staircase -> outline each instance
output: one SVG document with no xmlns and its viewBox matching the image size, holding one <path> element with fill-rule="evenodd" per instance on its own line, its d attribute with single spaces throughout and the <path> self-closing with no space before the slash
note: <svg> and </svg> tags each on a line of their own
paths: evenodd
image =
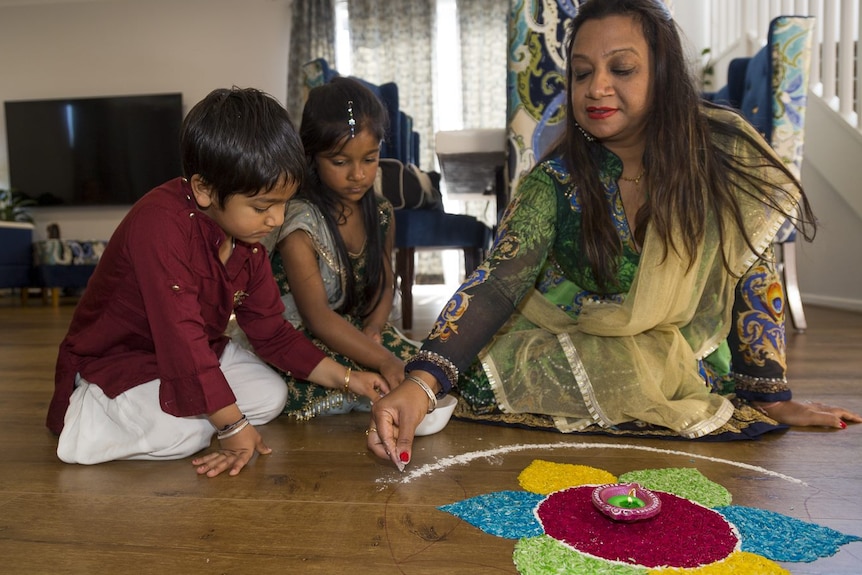
<svg viewBox="0 0 862 575">
<path fill-rule="evenodd" d="M 802 181 L 820 223 L 817 237 L 813 243 L 800 245 L 800 283 L 804 302 L 862 312 L 862 247 L 862 105 L 858 96 L 862 91 L 862 58 L 856 57 L 862 14 L 858 0 L 679 0 L 672 2 L 675 18 L 700 54 L 708 48 L 702 65 L 711 65 L 714 72 L 709 89 L 715 90 L 725 84 L 727 65 L 732 58 L 752 55 L 763 45 L 770 20 L 779 15 L 811 15 L 817 18 L 816 50 L 812 57 L 811 83 L 808 100 Z"/>
</svg>

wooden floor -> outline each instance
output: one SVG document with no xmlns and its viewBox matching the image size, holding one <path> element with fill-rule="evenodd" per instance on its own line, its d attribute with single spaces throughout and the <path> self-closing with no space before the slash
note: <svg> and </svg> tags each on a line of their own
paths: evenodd
<svg viewBox="0 0 862 575">
<path fill-rule="evenodd" d="M 369 455 L 364 446 L 367 415 L 353 414 L 300 424 L 283 417 L 260 429 L 273 454 L 255 459 L 238 477 L 201 478 L 195 474 L 189 460 L 157 462 L 116 462 L 93 466 L 65 465 L 55 458 L 55 440 L 42 424 L 51 392 L 55 353 L 73 312 L 74 300 L 64 300 L 58 310 L 33 297 L 23 308 L 16 296 L 0 297 L 0 430 L 4 447 L 0 459 L 0 573 L 19 574 L 210 574 L 457 574 L 516 573 L 512 558 L 514 541 L 488 535 L 436 507 L 492 491 L 519 490 L 517 474 L 535 459 L 594 466 L 618 474 L 643 468 L 694 467 L 731 490 L 735 504 L 764 508 L 862 536 L 862 425 L 839 431 L 789 431 L 754 442 L 711 444 L 694 442 L 576 437 L 452 421 L 441 434 L 417 439 L 413 460 L 404 475 Z M 808 306 L 809 332 L 789 337 L 790 377 L 799 399 L 820 399 L 862 411 L 862 315 Z M 846 545 L 836 555 L 813 562 L 783 565 L 794 574 L 857 574 L 862 572 L 862 542 Z M 418 286 L 415 335 L 426 331 L 449 289 Z M 476 454 L 503 447 L 505 453 L 447 465 L 440 464 L 441 457 Z"/>
</svg>

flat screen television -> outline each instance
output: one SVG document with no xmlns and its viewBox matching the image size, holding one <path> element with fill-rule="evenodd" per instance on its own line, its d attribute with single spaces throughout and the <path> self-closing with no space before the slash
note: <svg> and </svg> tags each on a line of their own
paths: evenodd
<svg viewBox="0 0 862 575">
<path fill-rule="evenodd" d="M 179 137 L 182 120 L 182 98 L 180 93 L 163 94 L 20 101 L 5 101 L 5 113 L 10 184 L 11 188 L 34 200 L 41 206 L 75 206 L 130 205 L 152 188 L 170 179 L 181 175 Z"/>
</svg>

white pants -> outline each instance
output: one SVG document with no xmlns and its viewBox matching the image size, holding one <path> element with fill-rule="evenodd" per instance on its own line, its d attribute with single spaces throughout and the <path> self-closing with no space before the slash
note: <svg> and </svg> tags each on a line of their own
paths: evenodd
<svg viewBox="0 0 862 575">
<path fill-rule="evenodd" d="M 132 388 L 113 399 L 108 398 L 98 386 L 90 383 L 79 376 L 64 419 L 64 428 L 59 438 L 57 453 L 61 460 L 68 463 L 93 464 L 122 459 L 180 459 L 191 455 L 209 446 L 215 429 L 206 416 L 178 417 L 162 412 L 159 401 L 159 379 Z M 230 341 L 220 359 L 220 366 L 236 398 L 240 411 L 245 414 L 254 426 L 269 422 L 281 413 L 287 398 L 287 388 L 281 377 L 254 354 Z"/>
</svg>

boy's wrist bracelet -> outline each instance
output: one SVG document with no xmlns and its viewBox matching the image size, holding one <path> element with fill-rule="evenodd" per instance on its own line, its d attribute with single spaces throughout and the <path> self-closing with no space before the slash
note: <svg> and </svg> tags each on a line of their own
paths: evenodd
<svg viewBox="0 0 862 575">
<path fill-rule="evenodd" d="M 217 439 L 221 441 L 222 440 L 236 435 L 246 428 L 250 423 L 244 415 L 240 423 L 231 429 L 224 431 L 219 431 L 217 434 Z"/>
<path fill-rule="evenodd" d="M 242 414 L 242 417 L 237 421 L 218 430 L 217 433 L 217 439 L 220 440 L 228 438 L 236 435 L 249 425 L 249 422 L 245 414 Z"/>
<path fill-rule="evenodd" d="M 235 429 L 241 425 L 245 422 L 247 422 L 247 418 L 245 414 L 241 414 L 241 418 L 235 422 L 218 429 L 216 430 L 220 434 L 227 433 Z"/>
</svg>

